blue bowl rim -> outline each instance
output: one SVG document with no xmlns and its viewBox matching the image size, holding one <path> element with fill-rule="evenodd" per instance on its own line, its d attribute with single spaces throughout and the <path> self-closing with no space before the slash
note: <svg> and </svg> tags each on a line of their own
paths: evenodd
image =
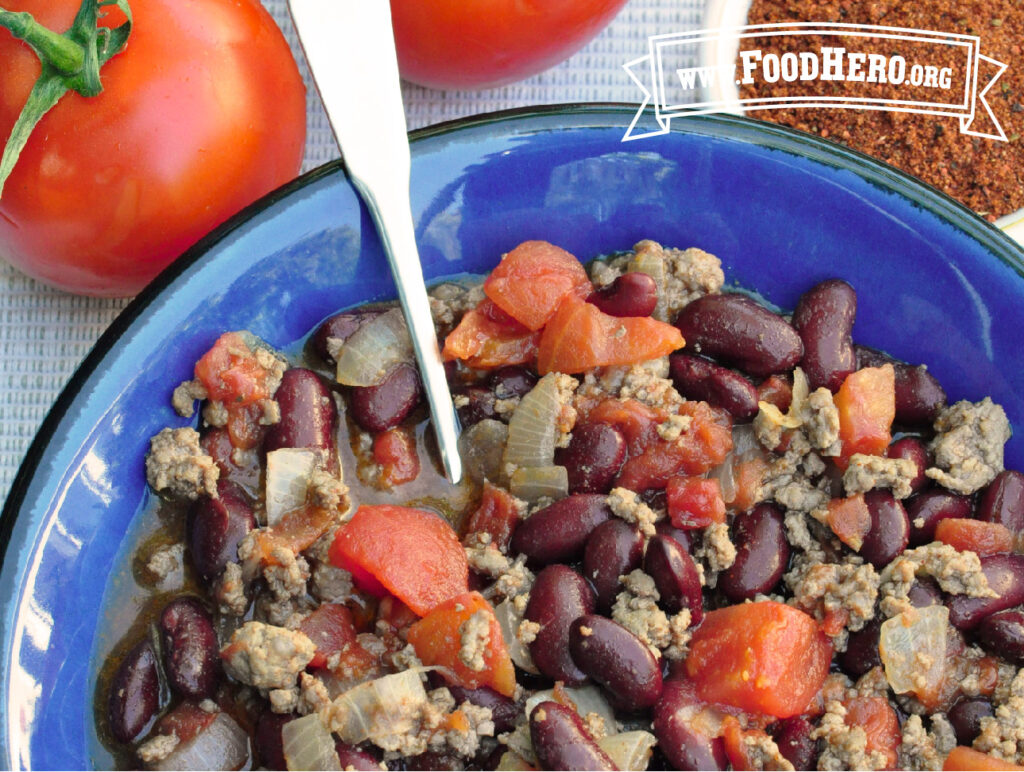
<svg viewBox="0 0 1024 772">
<path fill-rule="evenodd" d="M 1024 248 L 963 204 L 919 179 L 863 153 L 795 129 L 747 117 L 722 114 L 687 117 L 671 126 L 672 133 L 695 133 L 729 139 L 743 140 L 811 159 L 822 164 L 851 171 L 868 182 L 898 194 L 965 233 L 1024 278 Z M 204 257 L 216 244 L 274 204 L 326 177 L 339 173 L 348 178 L 342 158 L 309 171 L 254 202 L 204 236 L 165 269 L 131 301 L 99 339 L 71 377 L 39 427 L 21 463 L 0 514 L 0 576 L 22 571 L 23 565 L 12 566 L 7 562 L 14 523 L 24 504 L 34 474 L 40 466 L 63 419 L 86 384 L 125 333 L 179 276 Z M 557 131 L 561 126 L 531 126 L 531 121 L 565 117 L 579 118 L 587 116 L 602 122 L 582 123 L 573 128 L 611 128 L 627 126 L 637 109 L 636 105 L 601 102 L 532 106 L 479 114 L 432 125 L 408 133 L 414 156 L 417 142 L 482 126 L 525 123 L 527 131 Z M 13 769 L 7 737 L 8 705 L 0 702 L 0 767 Z M 0 600 L 1 619 L 14 621 L 11 615 L 17 598 Z M 0 625 L 5 631 L 0 646 L 4 662 L 9 662 L 10 625 Z M 653 117 L 653 110 L 646 109 L 645 118 Z"/>
</svg>

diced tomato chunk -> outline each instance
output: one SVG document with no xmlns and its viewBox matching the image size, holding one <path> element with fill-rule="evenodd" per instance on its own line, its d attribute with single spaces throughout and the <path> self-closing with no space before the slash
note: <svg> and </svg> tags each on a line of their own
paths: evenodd
<svg viewBox="0 0 1024 772">
<path fill-rule="evenodd" d="M 377 620 L 386 622 L 396 630 L 404 630 L 419 620 L 419 616 L 393 595 L 388 595 L 380 601 L 377 611 Z"/>
<path fill-rule="evenodd" d="M 545 241 L 526 241 L 505 255 L 484 283 L 484 291 L 488 298 L 509 315 L 530 330 L 540 330 L 553 316 L 564 298 L 571 296 L 585 299 L 593 289 L 591 283 L 580 261 L 567 251 Z"/>
<path fill-rule="evenodd" d="M 757 397 L 759 402 L 766 402 L 773 405 L 784 413 L 788 411 L 792 398 L 792 386 L 789 380 L 779 375 L 771 375 L 759 384 L 757 388 Z"/>
<path fill-rule="evenodd" d="M 742 512 L 752 508 L 758 501 L 758 497 L 765 474 L 768 469 L 768 463 L 762 455 L 755 455 L 751 457 L 733 461 L 734 494 L 732 500 L 726 500 L 725 504 L 733 511 Z"/>
<path fill-rule="evenodd" d="M 174 735 L 183 743 L 187 743 L 211 724 L 217 716 L 216 712 L 209 712 L 202 709 L 197 703 L 187 700 L 179 704 L 169 712 L 160 718 L 157 723 L 158 733 L 166 735 Z"/>
<path fill-rule="evenodd" d="M 771 739 L 767 732 L 758 728 L 744 728 L 737 717 L 728 714 L 722 721 L 722 736 L 725 752 L 734 770 L 749 770 L 758 769 L 763 766 L 763 761 L 759 764 L 752 751 L 755 746 L 747 743 L 748 738 L 754 741 L 757 746 L 764 747 L 764 743 Z"/>
<path fill-rule="evenodd" d="M 269 371 L 261 365 L 241 335 L 236 332 L 228 332 L 221 335 L 212 347 L 195 365 L 195 376 L 203 385 L 211 399 L 223 402 L 226 406 L 250 404 L 271 397 L 268 381 Z"/>
<path fill-rule="evenodd" d="M 359 644 L 351 611 L 345 605 L 333 603 L 324 603 L 316 609 L 300 623 L 299 630 L 308 636 L 317 647 L 314 656 L 309 665 L 315 668 L 326 668 L 331 657 L 337 657 L 339 666 L 343 665 L 351 671 L 370 670 L 376 663 L 374 657 Z"/>
<path fill-rule="evenodd" d="M 616 317 L 603 313 L 596 306 L 570 295 L 562 303 L 544 328 L 539 345 L 537 357 L 538 370 L 542 375 L 550 372 L 579 373 L 602 366 L 635 364 L 664 356 L 684 346 L 683 337 L 677 328 L 649 317 Z"/>
<path fill-rule="evenodd" d="M 942 770 L 974 772 L 1002 771 L 1013 772 L 1020 770 L 1024 770 L 1024 766 L 1019 766 L 966 746 L 957 746 L 949 753 L 943 764 Z"/>
<path fill-rule="evenodd" d="M 803 713 L 825 681 L 831 660 L 832 645 L 814 619 L 802 611 L 774 601 L 764 601 L 725 607 L 709 612 L 694 633 L 685 666 L 687 674 L 696 684 L 698 696 L 709 702 L 733 706 L 742 710 L 784 718 Z"/>
<path fill-rule="evenodd" d="M 437 606 L 408 630 L 408 639 L 415 649 L 417 657 L 426 665 L 439 665 L 447 669 L 441 671 L 443 675 L 453 674 L 459 685 L 472 689 L 487 686 L 508 697 L 513 695 L 516 685 L 514 668 L 501 632 L 501 628 L 489 603 L 477 592 L 469 592 L 452 598 Z M 466 636 L 471 635 L 478 622 L 480 626 L 480 645 L 478 669 L 467 664 L 460 655 Z"/>
<path fill-rule="evenodd" d="M 1012 551 L 1014 546 L 1014 534 L 1002 524 L 966 518 L 948 518 L 940 521 L 935 530 L 935 539 L 960 551 L 971 551 L 981 556 L 988 556 Z"/>
<path fill-rule="evenodd" d="M 714 523 L 724 523 L 726 519 L 726 511 L 718 479 L 684 476 L 675 476 L 668 480 L 666 489 L 668 513 L 673 523 L 677 528 L 686 529 L 704 528 Z"/>
<path fill-rule="evenodd" d="M 844 721 L 849 727 L 862 727 L 867 737 L 867 745 L 865 750 L 869 754 L 879 752 L 884 753 L 887 761 L 884 769 L 895 769 L 898 759 L 898 752 L 903 739 L 897 715 L 885 697 L 855 697 L 845 704 L 847 712 Z"/>
<path fill-rule="evenodd" d="M 479 533 L 486 533 L 490 535 L 492 544 L 503 552 L 507 550 L 520 517 L 519 509 L 514 498 L 505 490 L 485 480 L 479 507 L 466 519 L 463 531 L 466 536 Z"/>
<path fill-rule="evenodd" d="M 283 548 L 295 553 L 301 552 L 311 546 L 334 523 L 335 515 L 331 511 L 320 507 L 307 506 L 284 514 L 279 522 L 274 525 L 256 532 L 254 537 L 258 546 L 262 565 L 276 564 L 273 554 L 276 548 Z"/>
<path fill-rule="evenodd" d="M 494 320 L 479 309 L 471 309 L 464 314 L 458 326 L 446 337 L 442 354 L 445 360 L 464 360 L 468 366 L 479 369 L 491 369 L 508 365 L 530 363 L 536 358 L 540 332 L 533 332 L 512 321 L 512 325 Z"/>
<path fill-rule="evenodd" d="M 384 589 L 395 596 L 421 616 L 448 599 L 468 590 L 468 563 L 464 550 L 451 526 L 439 516 L 422 510 L 393 505 L 359 506 L 351 519 L 339 528 L 329 552 L 331 563 L 351 572 L 358 586 L 369 592 L 380 595 Z"/>
<path fill-rule="evenodd" d="M 891 363 L 878 367 L 863 368 L 847 376 L 834 398 L 839 414 L 839 432 L 842 445 L 841 453 L 834 461 L 844 471 L 854 453 L 873 455 L 884 455 L 891 441 L 891 427 L 895 414 L 895 375 Z"/>
<path fill-rule="evenodd" d="M 373 454 L 375 462 L 381 466 L 380 482 L 388 486 L 400 485 L 416 479 L 420 471 L 420 461 L 417 453 L 415 437 L 408 431 L 400 427 L 395 427 L 378 434 L 373 440 Z"/>
<path fill-rule="evenodd" d="M 871 528 L 871 516 L 863 494 L 859 494 L 844 498 L 832 498 L 827 505 L 827 521 L 829 526 L 841 541 L 855 551 L 859 551 L 863 543 L 864 538 Z"/>
</svg>

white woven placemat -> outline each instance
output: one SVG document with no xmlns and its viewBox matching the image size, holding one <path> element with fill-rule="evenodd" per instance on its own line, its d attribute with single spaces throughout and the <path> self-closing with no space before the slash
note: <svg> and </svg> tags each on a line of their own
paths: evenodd
<svg viewBox="0 0 1024 772">
<path fill-rule="evenodd" d="M 40 423 L 79 363 L 128 301 L 77 297 L 48 288 L 26 277 L 0 259 L 0 501 L 5 500 L 22 459 Z M 623 63 L 646 54 L 648 36 L 698 28 L 703 10 L 703 0 L 630 0 L 611 25 L 597 38 L 568 61 L 526 81 L 487 91 L 436 91 L 406 84 L 404 90 L 407 117 L 410 129 L 473 114 L 528 105 L 568 102 L 639 101 L 637 89 L 622 68 Z M 303 170 L 311 169 L 339 155 L 314 89 L 308 88 L 308 131 Z M 296 40 L 287 13 L 285 0 L 263 0 L 297 51 Z"/>
</svg>

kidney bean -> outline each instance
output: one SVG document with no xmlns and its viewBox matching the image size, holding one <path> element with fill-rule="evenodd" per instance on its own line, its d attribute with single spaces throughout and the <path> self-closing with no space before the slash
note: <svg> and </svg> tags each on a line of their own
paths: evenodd
<svg viewBox="0 0 1024 772">
<path fill-rule="evenodd" d="M 611 488 L 614 479 L 621 468 L 626 456 L 626 441 L 619 430 L 607 424 L 583 424 L 574 429 L 569 445 L 556 451 L 555 462 L 567 469 L 570 493 L 607 493 Z"/>
<path fill-rule="evenodd" d="M 1024 474 L 1014 470 L 1005 470 L 999 474 L 991 484 L 986 488 L 979 501 L 977 515 L 978 519 L 1001 524 L 1016 534 L 1024 533 Z"/>
<path fill-rule="evenodd" d="M 983 697 L 963 698 L 957 701 L 949 710 L 947 716 L 953 728 L 959 745 L 971 746 L 980 732 L 982 718 L 994 716 L 993 706 L 989 700 Z"/>
<path fill-rule="evenodd" d="M 188 544 L 193 564 L 200 575 L 207 582 L 212 581 L 223 569 L 228 562 L 237 560 L 238 543 L 257 525 L 250 504 L 239 486 L 222 478 L 217 484 L 218 498 L 202 496 L 191 507 L 187 521 Z"/>
<path fill-rule="evenodd" d="M 135 646 L 121 662 L 113 678 L 108 703 L 107 715 L 111 733 L 119 742 L 130 743 L 140 734 L 159 709 L 160 689 L 155 652 L 148 638 Z"/>
<path fill-rule="evenodd" d="M 489 382 L 496 399 L 508 399 L 525 396 L 537 383 L 537 376 L 525 367 L 517 365 L 510 365 L 495 370 L 490 377 Z"/>
<path fill-rule="evenodd" d="M 746 296 L 732 293 L 705 295 L 684 307 L 675 322 L 686 341 L 686 351 L 703 354 L 735 366 L 744 372 L 756 376 L 764 376 L 789 370 L 799 363 L 803 353 L 803 344 L 797 332 L 781 317 Z"/>
<path fill-rule="evenodd" d="M 612 518 L 596 527 L 586 542 L 583 561 L 583 574 L 595 588 L 597 607 L 606 611 L 611 608 L 621 587 L 620 576 L 627 574 L 639 566 L 643 555 L 643 536 L 637 528 L 618 518 Z"/>
<path fill-rule="evenodd" d="M 1019 666 L 1024 666 L 1024 609 L 1016 608 L 997 612 L 985 618 L 978 627 L 977 640 L 988 651 L 1000 657 L 1013 662 Z"/>
<path fill-rule="evenodd" d="M 943 604 L 943 596 L 941 590 L 935 581 L 929 578 L 923 578 L 915 581 L 908 590 L 908 600 L 915 608 L 924 608 Z"/>
<path fill-rule="evenodd" d="M 339 758 L 341 770 L 350 770 L 371 771 L 380 772 L 380 760 L 368 751 L 359 747 L 346 744 L 340 740 L 336 742 L 335 748 Z M 462 769 L 462 766 L 446 767 L 438 765 L 429 765 L 424 767 L 411 767 L 407 768 L 438 769 Z"/>
<path fill-rule="evenodd" d="M 553 701 L 543 701 L 535 707 L 529 717 L 531 740 L 542 769 L 555 770 L 616 770 L 615 765 L 586 730 L 578 714 L 573 710 Z"/>
<path fill-rule="evenodd" d="M 288 770 L 283 750 L 282 728 L 286 724 L 297 717 L 293 714 L 278 714 L 266 709 L 257 720 L 254 733 L 254 742 L 258 756 L 259 766 L 271 770 Z"/>
<path fill-rule="evenodd" d="M 660 597 L 660 604 L 671 613 L 676 613 L 687 607 L 691 613 L 691 625 L 696 626 L 702 621 L 704 613 L 703 606 L 702 587 L 695 563 L 689 554 L 682 550 L 679 544 L 669 537 L 656 535 L 648 541 L 643 563 L 644 571 L 652 577 Z"/>
<path fill-rule="evenodd" d="M 839 654 L 838 661 L 844 672 L 854 677 L 862 676 L 873 668 L 881 664 L 879 647 L 881 620 L 876 619 L 869 622 L 860 630 L 849 633 L 846 651 Z"/>
<path fill-rule="evenodd" d="M 917 468 L 917 473 L 911 482 L 911 489 L 913 493 L 918 493 L 930 482 L 924 472 L 931 464 L 929 454 L 924 443 L 916 437 L 903 437 L 890 445 L 886 452 L 887 458 L 911 460 Z"/>
<path fill-rule="evenodd" d="M 804 354 L 800 364 L 808 379 L 809 385 L 812 390 L 823 386 L 834 392 L 838 390 L 846 376 L 857 369 L 857 359 L 853 346 L 851 334 L 856 314 L 857 300 L 856 293 L 852 286 L 840 279 L 829 279 L 818 284 L 802 295 L 793 314 L 792 324 L 799 334 L 804 347 Z"/>
<path fill-rule="evenodd" d="M 786 569 L 790 554 L 789 545 L 785 534 L 783 513 L 775 506 L 768 504 L 760 504 L 750 510 L 737 515 L 732 524 L 732 539 L 737 551 L 735 563 L 719 575 L 718 585 L 729 599 L 738 602 L 748 599 L 753 599 L 756 594 L 769 594 L 779 581 Z"/>
<path fill-rule="evenodd" d="M 333 338 L 345 341 L 364 324 L 379 315 L 379 311 L 346 311 L 334 315 L 326 320 L 317 328 L 312 337 L 313 348 L 324 361 L 332 365 L 336 364 L 334 358 L 329 352 L 328 339 Z"/>
<path fill-rule="evenodd" d="M 219 646 L 210 614 L 198 599 L 191 597 L 179 597 L 170 602 L 161 613 L 158 625 L 162 642 L 165 670 L 170 687 L 183 696 L 197 699 L 212 698 L 217 688 L 220 670 Z"/>
<path fill-rule="evenodd" d="M 469 386 L 462 388 L 457 388 L 452 391 L 457 403 L 464 402 L 464 404 L 457 404 L 456 410 L 462 427 L 466 428 L 486 419 L 494 419 L 498 417 L 495 408 L 496 395 L 490 390 L 480 386 Z"/>
<path fill-rule="evenodd" d="M 804 716 L 794 716 L 777 722 L 772 731 L 772 735 L 779 749 L 780 754 L 792 764 L 795 770 L 816 770 L 818 757 L 817 742 L 811 738 L 811 733 L 814 729 L 814 725 Z"/>
<path fill-rule="evenodd" d="M 359 426 L 368 432 L 375 433 L 383 432 L 400 424 L 419 403 L 421 391 L 420 379 L 416 367 L 410 363 L 401 363 L 388 372 L 383 381 L 377 385 L 364 387 L 352 387 L 351 392 L 352 415 Z"/>
<path fill-rule="evenodd" d="M 597 494 L 575 494 L 559 500 L 535 513 L 518 525 L 512 537 L 511 544 L 512 552 L 525 554 L 533 564 L 542 565 L 558 562 L 570 562 L 581 555 L 588 537 L 595 528 L 613 516 L 605 496 Z"/>
<path fill-rule="evenodd" d="M 965 595 L 953 595 L 946 601 L 950 611 L 950 622 L 959 629 L 965 630 L 974 628 L 986 617 L 997 612 L 1013 607 L 1024 602 L 1024 555 L 1008 554 L 999 554 L 979 558 L 990 587 L 998 595 L 993 598 L 971 598 Z"/>
<path fill-rule="evenodd" d="M 664 683 L 662 695 L 655 707 L 653 725 L 653 730 L 660 748 L 674 769 L 681 770 L 726 770 L 728 762 L 721 737 L 709 737 L 698 732 L 692 719 L 699 707 L 687 690 L 683 682 L 670 679 Z"/>
<path fill-rule="evenodd" d="M 910 523 L 907 513 L 901 503 L 895 499 L 890 491 L 875 489 L 864 494 L 864 499 L 871 517 L 871 526 L 863 541 L 859 554 L 880 570 L 894 558 L 905 550 L 908 544 L 910 531 Z"/>
<path fill-rule="evenodd" d="M 525 618 L 540 625 L 540 629 L 535 640 L 529 646 L 531 655 L 538 669 L 545 675 L 555 680 L 560 680 L 572 687 L 586 682 L 586 674 L 576 666 L 569 651 L 569 630 L 573 621 L 579 617 L 593 612 L 595 604 L 594 592 L 583 577 L 565 565 L 555 564 L 545 568 L 537 575 L 525 613 Z"/>
<path fill-rule="evenodd" d="M 655 529 L 657 534 L 669 537 L 675 540 L 685 552 L 689 553 L 692 546 L 692 538 L 689 531 L 678 528 L 674 526 L 668 517 L 659 521 L 655 525 Z"/>
<path fill-rule="evenodd" d="M 514 727 L 521 708 L 514 701 L 490 688 L 486 687 L 480 687 L 476 689 L 469 689 L 449 683 L 445 683 L 457 705 L 466 702 L 491 709 L 495 728 L 495 734 L 511 731 Z"/>
<path fill-rule="evenodd" d="M 335 457 L 334 448 L 337 423 L 337 409 L 330 391 L 320 377 L 312 371 L 304 368 L 291 368 L 285 372 L 274 398 L 280 407 L 281 420 L 267 429 L 262 448 L 267 452 L 282 448 L 306 448 L 326 452 L 328 462 Z"/>
<path fill-rule="evenodd" d="M 858 368 L 869 367 L 877 367 L 888 363 L 893 365 L 895 377 L 895 423 L 916 426 L 925 425 L 930 426 L 947 401 L 945 392 L 938 380 L 923 367 L 918 367 L 902 362 L 874 349 L 855 345 Z"/>
<path fill-rule="evenodd" d="M 966 518 L 971 516 L 972 509 L 970 499 L 938 488 L 926 490 L 908 500 L 906 508 L 911 525 L 910 546 L 920 546 L 933 541 L 936 527 L 939 521 L 948 518 Z"/>
<path fill-rule="evenodd" d="M 603 313 L 617 317 L 649 317 L 657 305 L 658 289 L 655 279 L 644 272 L 629 272 L 619 276 L 609 285 L 593 292 L 588 298 L 588 302 L 598 307 Z"/>
<path fill-rule="evenodd" d="M 569 644 L 573 660 L 579 668 L 608 691 L 616 707 L 627 712 L 634 712 L 653 706 L 660 696 L 662 689 L 662 676 L 659 662 L 648 646 L 622 625 L 599 615 L 591 614 L 577 618 L 570 627 Z"/>
<path fill-rule="evenodd" d="M 749 380 L 738 373 L 699 357 L 681 353 L 670 354 L 670 373 L 677 390 L 683 396 L 689 399 L 703 401 L 726 410 L 738 421 L 750 419 L 758 413 L 758 400 L 757 389 Z"/>
</svg>

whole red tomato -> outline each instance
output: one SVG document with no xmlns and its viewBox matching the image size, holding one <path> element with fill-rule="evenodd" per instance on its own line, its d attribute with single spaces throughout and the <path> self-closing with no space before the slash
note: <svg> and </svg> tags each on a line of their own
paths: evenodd
<svg viewBox="0 0 1024 772">
<path fill-rule="evenodd" d="M 126 49 L 101 69 L 103 93 L 90 99 L 69 91 L 35 128 L 0 196 L 0 255 L 30 275 L 61 288 L 94 295 L 124 296 L 136 293 L 180 253 L 235 212 L 297 175 L 305 140 L 305 89 L 288 45 L 259 0 L 129 0 L 135 23 Z M 7 137 L 41 69 L 37 58 L 25 44 L 0 28 L 0 141 Z M 70 26 L 81 0 L 4 0 L 8 11 L 27 11 L 48 28 L 61 32 Z M 103 23 L 113 27 L 124 19 L 114 10 Z"/>
<path fill-rule="evenodd" d="M 434 88 L 461 88 L 497 86 L 527 77 L 561 62 L 584 45 L 607 25 L 624 4 L 626 0 L 390 0 L 401 74 L 407 80 Z"/>
</svg>

